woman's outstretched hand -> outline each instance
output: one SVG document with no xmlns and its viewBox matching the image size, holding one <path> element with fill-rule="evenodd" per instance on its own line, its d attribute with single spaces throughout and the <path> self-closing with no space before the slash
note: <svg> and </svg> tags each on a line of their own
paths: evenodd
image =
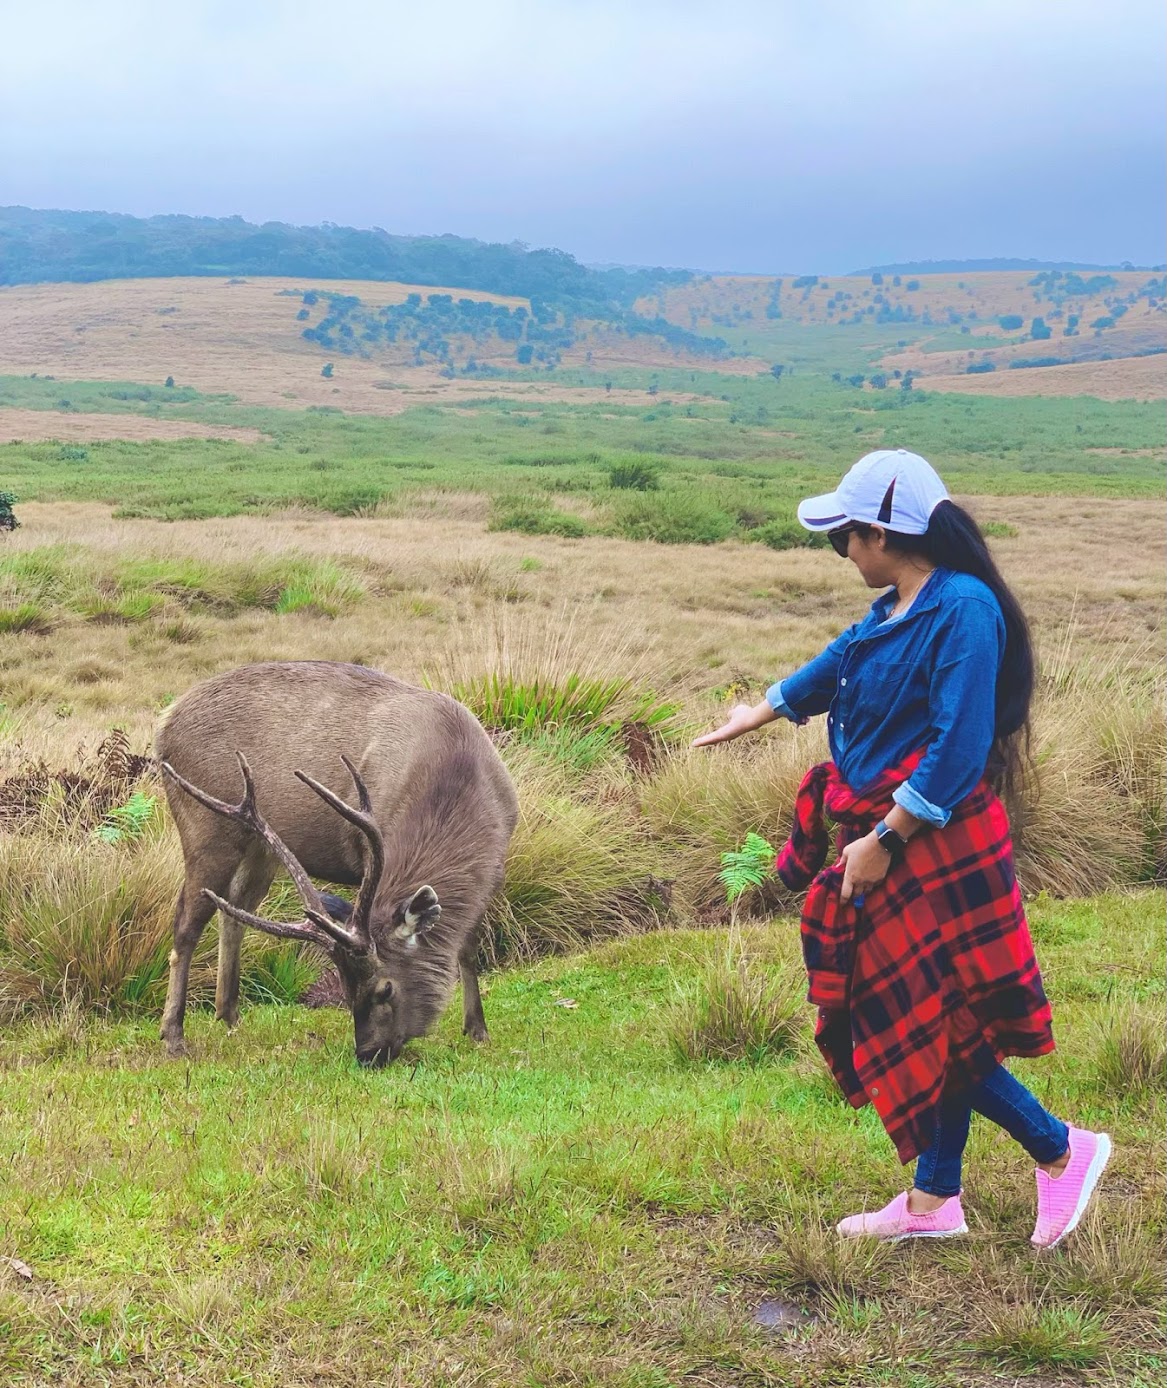
<svg viewBox="0 0 1167 1388">
<path fill-rule="evenodd" d="M 726 723 L 717 729 L 702 735 L 695 739 L 691 745 L 697 747 L 711 745 L 728 741 L 755 730 L 776 717 L 774 711 L 767 701 L 754 706 L 739 704 L 733 708 Z"/>
</svg>

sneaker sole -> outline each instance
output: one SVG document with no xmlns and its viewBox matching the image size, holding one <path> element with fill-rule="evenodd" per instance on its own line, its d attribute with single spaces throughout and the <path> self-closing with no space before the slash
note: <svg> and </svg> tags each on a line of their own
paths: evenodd
<svg viewBox="0 0 1167 1388">
<path fill-rule="evenodd" d="M 950 1230 L 938 1231 L 918 1231 L 908 1232 L 894 1237 L 886 1241 L 896 1243 L 918 1238 L 941 1239 L 954 1237 L 967 1234 L 969 1231 L 967 1223 L 963 1223 L 958 1227 Z"/>
<path fill-rule="evenodd" d="M 858 1239 L 865 1238 L 887 1243 L 896 1243 L 911 1239 L 920 1238 L 942 1239 L 967 1234 L 969 1230 L 966 1222 L 962 1222 L 960 1226 L 951 1230 L 935 1231 L 915 1231 L 894 1235 L 882 1236 L 872 1233 L 845 1234 L 836 1228 L 836 1232 L 843 1238 Z"/>
<path fill-rule="evenodd" d="M 1065 1229 L 1049 1244 L 1035 1244 L 1040 1249 L 1051 1249 L 1057 1246 L 1076 1228 L 1090 1201 L 1112 1153 L 1112 1146 L 1108 1133 L 1099 1133 L 1096 1150 L 1089 1167 L 1074 1211 Z"/>
</svg>

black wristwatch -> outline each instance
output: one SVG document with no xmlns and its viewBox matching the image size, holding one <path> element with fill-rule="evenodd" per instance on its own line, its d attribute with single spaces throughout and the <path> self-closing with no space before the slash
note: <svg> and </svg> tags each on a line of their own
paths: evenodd
<svg viewBox="0 0 1167 1388">
<path fill-rule="evenodd" d="M 875 827 L 874 832 L 880 845 L 890 856 L 893 862 L 897 861 L 902 858 L 909 842 L 882 819 Z"/>
</svg>

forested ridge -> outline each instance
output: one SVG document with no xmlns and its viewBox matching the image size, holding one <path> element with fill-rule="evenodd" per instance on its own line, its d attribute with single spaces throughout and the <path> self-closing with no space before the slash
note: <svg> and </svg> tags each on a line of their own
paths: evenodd
<svg viewBox="0 0 1167 1388">
<path fill-rule="evenodd" d="M 329 224 L 304 228 L 276 222 L 255 225 L 237 217 L 218 218 L 169 215 L 141 218 L 123 214 L 0 207 L 0 284 L 181 276 L 272 275 L 391 281 L 469 289 L 544 300 L 587 316 L 606 317 L 611 309 L 629 309 L 638 297 L 663 287 L 685 283 L 692 277 L 687 271 L 656 269 L 589 269 L 565 251 L 486 242 L 451 235 L 407 236 Z"/>
</svg>

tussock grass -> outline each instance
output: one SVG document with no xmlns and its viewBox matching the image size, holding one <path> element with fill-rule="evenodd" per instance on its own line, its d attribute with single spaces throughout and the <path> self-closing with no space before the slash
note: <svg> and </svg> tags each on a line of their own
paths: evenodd
<svg viewBox="0 0 1167 1388">
<path fill-rule="evenodd" d="M 1167 813 L 1164 808 L 1167 734 L 1161 711 L 1165 687 L 1161 676 L 1142 673 L 1138 650 L 1123 648 L 1073 661 L 1071 637 L 1047 661 L 1034 707 L 1035 779 L 1010 806 L 1019 878 L 1025 890 L 1080 896 L 1124 882 L 1162 879 L 1167 856 Z"/>
<path fill-rule="evenodd" d="M 71 1001 L 89 1010 L 156 1005 L 165 989 L 170 923 L 182 866 L 176 838 L 152 836 L 129 847 L 33 833 L 0 838 L 0 1006 L 48 1008 Z"/>
<path fill-rule="evenodd" d="M 519 794 L 520 816 L 509 854 L 503 890 L 487 914 L 482 953 L 489 964 L 582 948 L 585 944 L 658 925 L 667 910 L 668 890 L 658 877 L 662 854 L 646 839 L 631 832 L 619 804 L 580 800 L 566 793 L 554 771 L 531 761 L 511 761 Z"/>
<path fill-rule="evenodd" d="M 1098 1085 L 1106 1093 L 1140 1098 L 1153 1091 L 1162 1091 L 1167 1082 L 1167 1027 L 1162 1006 L 1154 1007 L 1127 1000 L 1113 1005 L 1100 1021 L 1095 1067 Z"/>
<path fill-rule="evenodd" d="M 708 749 L 678 748 L 663 761 L 656 775 L 638 787 L 640 812 L 650 833 L 673 848 L 678 897 L 687 909 L 723 917 L 728 913 L 721 876 L 721 854 L 735 848 L 751 830 L 775 844 L 782 844 L 789 832 L 794 795 L 812 757 L 813 738 L 802 729 L 783 729 L 781 734 L 717 749 L 715 760 Z M 744 893 L 739 908 L 747 915 L 793 901 L 776 880 Z"/>
<path fill-rule="evenodd" d="M 686 1061 L 744 1061 L 754 1064 L 793 1051 L 806 1031 L 808 1012 L 805 1001 L 805 977 L 795 944 L 780 961 L 763 961 L 746 951 L 740 932 L 731 931 L 724 945 L 703 968 L 691 993 L 676 1004 L 667 1025 L 670 1044 L 679 1058 Z"/>
<path fill-rule="evenodd" d="M 982 1348 L 994 1357 L 1026 1370 L 1043 1369 L 1086 1369 L 1097 1363 L 1106 1353 L 1109 1339 L 1103 1317 L 1082 1306 L 1063 1303 L 1043 1306 L 1024 1303 L 997 1312 L 992 1318 L 990 1331 L 981 1341 Z"/>
</svg>

